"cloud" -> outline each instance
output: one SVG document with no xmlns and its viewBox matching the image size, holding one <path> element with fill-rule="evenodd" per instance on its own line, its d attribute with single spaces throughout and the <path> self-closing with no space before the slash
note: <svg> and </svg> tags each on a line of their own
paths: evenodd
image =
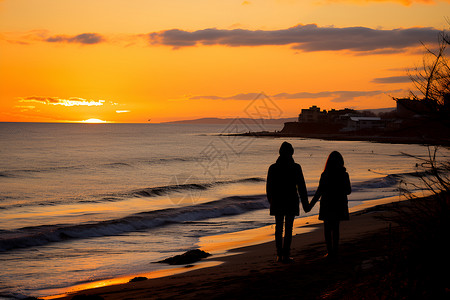
<svg viewBox="0 0 450 300">
<path fill-rule="evenodd" d="M 0 41 L 4 41 L 17 44 L 28 45 L 38 42 L 53 43 L 53 44 L 62 43 L 70 44 L 93 45 L 102 43 L 121 44 L 137 43 L 139 42 L 148 45 L 147 37 L 142 35 L 117 34 L 108 38 L 104 35 L 97 33 L 83 33 L 75 35 L 59 34 L 53 34 L 48 30 L 29 30 L 31 31 L 19 32 L 4 32 L 0 34 Z"/>
<path fill-rule="evenodd" d="M 17 105 L 14 107 L 20 109 L 20 112 L 27 112 L 31 110 L 34 110 L 35 108 L 35 106 L 29 105 Z"/>
<path fill-rule="evenodd" d="M 102 42 L 105 40 L 103 36 L 99 34 L 95 33 L 85 33 L 74 36 L 60 35 L 58 35 L 49 37 L 45 39 L 46 42 L 57 43 L 71 43 L 86 44 L 90 45 L 91 44 L 97 44 Z"/>
<path fill-rule="evenodd" d="M 14 40 L 2 39 L 11 44 L 24 45 L 30 45 L 30 43 L 28 42 L 18 40 Z"/>
<path fill-rule="evenodd" d="M 28 106 L 22 105 L 19 105 L 15 106 L 16 108 L 27 109 L 34 109 L 35 107 L 36 106 L 26 105 Z"/>
<path fill-rule="evenodd" d="M 190 47 L 200 45 L 219 45 L 232 47 L 249 46 L 284 45 L 289 45 L 293 48 L 306 52 L 317 51 L 331 51 L 348 50 L 358 52 L 371 52 L 382 51 L 382 53 L 397 52 L 406 48 L 418 46 L 420 42 L 429 43 L 434 43 L 440 31 L 430 27 L 399 28 L 390 30 L 374 29 L 363 27 L 346 27 L 342 28 L 330 27 L 320 27 L 314 24 L 298 25 L 287 29 L 275 30 L 218 29 L 211 28 L 194 31 L 186 31 L 179 29 L 174 29 L 150 33 L 148 35 L 149 42 L 153 45 L 160 45 L 171 46 L 175 48 Z"/>
<path fill-rule="evenodd" d="M 71 97 L 68 99 L 64 99 L 57 97 L 34 96 L 27 97 L 19 98 L 19 102 L 29 103 L 30 102 L 39 103 L 49 105 L 56 105 L 69 106 L 67 107 L 74 106 L 102 106 L 105 102 L 105 100 L 100 100 L 96 101 L 92 100 L 88 100 L 81 98 L 75 97 Z"/>
<path fill-rule="evenodd" d="M 191 100 L 200 100 L 204 99 L 215 100 L 253 100 L 257 98 L 260 94 L 261 93 L 245 93 L 247 94 L 242 93 L 240 94 L 239 94 L 227 97 L 215 96 L 193 96 L 188 99 Z"/>
<path fill-rule="evenodd" d="M 375 78 L 370 82 L 377 83 L 406 83 L 411 82 L 411 80 L 409 76 L 390 76 L 392 77 L 387 77 Z"/>
<path fill-rule="evenodd" d="M 365 97 L 374 96 L 387 93 L 385 91 L 381 91 L 377 90 L 378 91 L 328 91 L 313 93 L 304 92 L 291 94 L 285 93 L 278 94 L 273 96 L 274 99 L 305 99 L 326 98 L 332 98 L 331 101 L 334 102 L 344 102 L 351 101 L 358 97 Z"/>
<path fill-rule="evenodd" d="M 128 110 L 116 110 L 116 113 L 120 114 L 121 113 L 127 113 L 131 111 Z"/>
<path fill-rule="evenodd" d="M 228 29 L 207 28 L 194 31 L 188 31 L 181 29 L 171 29 L 145 34 L 123 35 L 106 38 L 103 34 L 95 33 L 84 33 L 76 35 L 50 35 L 48 31 L 32 31 L 19 37 L 3 36 L 0 39 L 24 43 L 42 41 L 50 43 L 66 43 L 92 45 L 107 42 L 112 44 L 129 46 L 145 42 L 145 45 L 161 45 L 175 48 L 216 45 L 231 47 L 284 46 L 289 46 L 296 50 L 305 52 L 322 51 L 350 51 L 357 55 L 390 54 L 412 51 L 423 43 L 430 44 L 435 44 L 441 31 L 431 27 L 416 27 L 391 29 L 387 30 L 364 27 L 321 27 L 316 24 L 300 24 L 286 29 L 272 30 L 252 30 L 232 27 Z"/>
<path fill-rule="evenodd" d="M 273 100 L 308 99 L 331 98 L 331 102 L 345 102 L 352 101 L 356 98 L 361 97 L 367 97 L 381 95 L 400 93 L 405 91 L 401 89 L 393 90 L 383 91 L 379 90 L 371 91 L 325 91 L 312 93 L 308 92 L 290 93 L 281 93 L 272 95 L 267 97 Z M 260 96 L 260 93 L 242 93 L 231 96 L 224 97 L 218 96 L 195 96 L 189 97 L 189 100 L 200 100 L 204 99 L 213 100 L 253 100 Z"/>
<path fill-rule="evenodd" d="M 412 5 L 413 3 L 430 4 L 434 4 L 437 2 L 450 2 L 450 0 L 436 0 L 438 1 L 430 0 L 326 0 L 323 2 L 328 3 L 340 3 L 338 2 L 346 3 L 350 3 L 348 2 L 359 4 L 366 4 L 369 2 L 376 2 L 380 3 L 391 2 L 399 3 L 403 5 L 408 6 Z"/>
</svg>

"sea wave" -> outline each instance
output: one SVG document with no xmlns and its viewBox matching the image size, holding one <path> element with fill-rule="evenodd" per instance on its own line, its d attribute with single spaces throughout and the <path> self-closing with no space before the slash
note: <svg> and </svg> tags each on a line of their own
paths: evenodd
<svg viewBox="0 0 450 300">
<path fill-rule="evenodd" d="M 408 175 L 405 173 L 401 174 L 393 174 L 387 175 L 383 177 L 376 178 L 365 181 L 359 182 L 352 184 L 352 192 L 356 192 L 364 190 L 383 188 L 388 188 L 393 187 L 399 184 L 399 183 L 405 175 Z"/>
<path fill-rule="evenodd" d="M 198 161 L 198 157 L 193 156 L 189 157 L 156 158 L 148 160 L 126 161 L 114 161 L 106 163 L 92 164 L 63 165 L 55 166 L 42 166 L 33 168 L 15 169 L 8 169 L 0 170 L 0 178 L 12 178 L 29 177 L 38 174 L 43 174 L 73 171 L 98 171 L 104 169 L 114 169 L 118 170 L 127 169 L 139 168 L 139 165 L 145 164 L 146 165 L 154 165 Z"/>
<path fill-rule="evenodd" d="M 267 208 L 268 203 L 264 195 L 258 196 L 233 196 L 214 201 L 189 206 L 179 207 L 139 213 L 117 219 L 103 221 L 85 224 L 55 225 L 51 225 L 28 227 L 10 231 L 2 231 L 0 239 L 0 251 L 8 251 L 13 249 L 40 246 L 52 243 L 76 239 L 83 239 L 87 238 L 118 235 L 130 232 L 145 230 L 173 223 L 179 223 L 196 221 L 230 215 L 237 215 L 253 210 Z"/>
<path fill-rule="evenodd" d="M 5 230 L 0 231 L 0 251 L 8 251 L 16 249 L 44 245 L 69 240 L 118 235 L 126 233 L 150 229 L 174 223 L 191 222 L 231 215 L 237 215 L 260 209 L 267 209 L 269 205 L 265 194 L 246 196 L 232 196 L 209 202 L 145 212 L 138 213 L 121 218 L 83 224 L 73 224 L 51 225 L 28 227 L 9 231 Z M 192 184 L 172 185 L 161 187 L 137 190 L 125 194 L 139 197 L 151 197 L 174 191 L 181 192 L 192 189 L 207 189 L 215 185 L 235 183 L 258 182 L 264 182 L 262 178 L 253 177 L 229 181 L 219 181 L 208 184 Z M 353 183 L 351 192 L 375 191 L 379 189 L 390 189 L 395 190 L 395 186 L 407 175 L 415 175 L 415 173 L 405 173 L 403 174 L 393 174 L 360 182 Z M 119 198 L 112 197 L 101 201 L 115 201 Z M 314 193 L 314 189 L 310 189 L 308 196 L 311 197 Z"/>
<path fill-rule="evenodd" d="M 209 182 L 205 183 L 195 181 L 195 178 L 191 177 L 180 180 L 173 180 L 172 183 L 179 182 L 183 182 L 185 183 L 169 184 L 165 186 L 143 188 L 129 191 L 123 191 L 97 195 L 88 195 L 83 198 L 77 197 L 60 199 L 56 199 L 52 201 L 47 200 L 43 201 L 31 201 L 15 203 L 5 204 L 0 205 L 0 209 L 7 209 L 30 206 L 53 206 L 61 204 L 73 204 L 94 203 L 113 202 L 122 201 L 128 198 L 137 197 L 147 198 L 145 197 L 169 196 L 174 193 L 179 193 L 187 191 L 203 190 L 207 190 L 215 187 L 221 185 L 244 183 L 251 183 L 264 182 L 264 178 L 254 177 L 245 178 L 234 180 Z M 18 200 L 23 200 L 24 196 L 22 195 L 15 199 Z M 0 196 L 0 200 L 7 199 L 6 196 Z M 14 199 L 13 197 L 8 197 L 9 200 Z"/>
<path fill-rule="evenodd" d="M 54 172 L 72 170 L 80 170 L 89 166 L 85 165 L 71 165 L 69 166 L 62 166 L 33 168 L 27 169 L 18 169 L 4 170 L 0 172 L 0 177 L 9 178 L 27 177 L 33 175 L 31 174 L 36 174 L 50 172 Z"/>
<path fill-rule="evenodd" d="M 185 183 L 177 184 L 173 184 L 165 186 L 148 188 L 141 189 L 128 192 L 121 195 L 122 196 L 152 197 L 164 195 L 173 192 L 180 192 L 188 190 L 206 190 L 220 185 L 224 185 L 242 183 L 262 182 L 266 181 L 262 178 L 254 177 L 240 179 L 224 181 L 218 181 L 206 183 L 189 183 L 188 184 L 189 180 L 184 180 Z"/>
<path fill-rule="evenodd" d="M 178 181 L 185 183 L 171 184 L 165 186 L 145 188 L 126 192 L 107 195 L 101 200 L 110 201 L 120 200 L 123 197 L 128 197 L 132 196 L 137 197 L 152 197 L 170 194 L 173 192 L 181 192 L 191 190 L 207 190 L 221 185 L 245 183 L 254 183 L 265 182 L 265 179 L 260 177 L 250 177 L 235 180 L 219 181 L 203 183 L 199 182 L 194 182 L 194 179 L 190 178 Z M 409 177 L 416 177 L 424 175 L 424 172 L 408 172 L 406 173 L 401 173 L 385 175 L 383 176 L 352 184 L 353 191 L 381 188 L 386 188 L 395 186 Z"/>
</svg>

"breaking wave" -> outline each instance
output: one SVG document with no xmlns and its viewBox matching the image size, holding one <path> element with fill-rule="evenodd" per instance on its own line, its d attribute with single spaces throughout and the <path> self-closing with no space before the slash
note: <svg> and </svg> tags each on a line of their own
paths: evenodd
<svg viewBox="0 0 450 300">
<path fill-rule="evenodd" d="M 93 223 L 64 225 L 51 225 L 21 228 L 13 231 L 1 231 L 0 244 L 0 251 L 6 251 L 21 248 L 44 245 L 51 243 L 75 239 L 81 239 L 95 237 L 119 235 L 124 233 L 145 230 L 173 223 L 179 223 L 196 221 L 230 215 L 236 215 L 257 209 L 267 208 L 268 204 L 265 196 L 233 196 L 214 201 L 188 206 L 139 213 L 117 219 L 102 221 Z"/>
</svg>

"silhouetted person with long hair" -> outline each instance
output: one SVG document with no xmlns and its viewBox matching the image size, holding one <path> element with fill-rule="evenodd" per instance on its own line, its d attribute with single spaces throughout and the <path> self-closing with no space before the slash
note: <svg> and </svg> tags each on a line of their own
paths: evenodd
<svg viewBox="0 0 450 300">
<path fill-rule="evenodd" d="M 275 163 L 270 166 L 268 171 L 266 187 L 267 198 L 270 204 L 270 215 L 274 215 L 276 223 L 275 228 L 275 236 L 277 255 L 277 261 L 290 262 L 290 249 L 292 238 L 293 223 L 295 216 L 299 216 L 299 195 L 302 202 L 303 207 L 305 211 L 309 209 L 306 187 L 302 171 L 301 166 L 294 161 L 293 157 L 294 149 L 291 144 L 287 142 L 283 142 L 279 150 L 280 155 Z M 283 224 L 285 229 L 284 244 L 283 241 Z"/>
<path fill-rule="evenodd" d="M 348 202 L 347 195 L 351 194 L 351 186 L 349 176 L 344 165 L 344 161 L 342 156 L 338 151 L 333 151 L 329 156 L 326 163 L 325 168 L 321 176 L 318 188 L 310 204 L 311 209 L 320 198 L 319 219 L 324 221 L 324 227 L 325 239 L 328 253 L 326 258 L 335 259 L 338 253 L 339 237 L 339 231 L 340 221 L 349 219 Z"/>
</svg>

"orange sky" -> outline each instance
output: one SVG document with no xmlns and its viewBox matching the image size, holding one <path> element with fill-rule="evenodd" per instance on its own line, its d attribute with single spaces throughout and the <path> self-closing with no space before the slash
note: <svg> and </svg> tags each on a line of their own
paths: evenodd
<svg viewBox="0 0 450 300">
<path fill-rule="evenodd" d="M 302 109 L 315 104 L 325 109 L 349 107 L 359 109 L 394 107 L 392 96 L 406 96 L 411 87 L 406 70 L 420 64 L 423 52 L 420 41 L 430 44 L 435 41 L 440 30 L 448 28 L 445 12 L 450 12 L 450 1 L 404 0 L 273 0 L 251 1 L 193 0 L 189 1 L 117 0 L 0 0 L 0 121 L 41 122 L 75 122 L 92 119 L 114 122 L 158 122 L 206 117 L 246 117 L 245 108 L 263 91 L 280 109 L 279 117 L 294 117 Z"/>
</svg>

